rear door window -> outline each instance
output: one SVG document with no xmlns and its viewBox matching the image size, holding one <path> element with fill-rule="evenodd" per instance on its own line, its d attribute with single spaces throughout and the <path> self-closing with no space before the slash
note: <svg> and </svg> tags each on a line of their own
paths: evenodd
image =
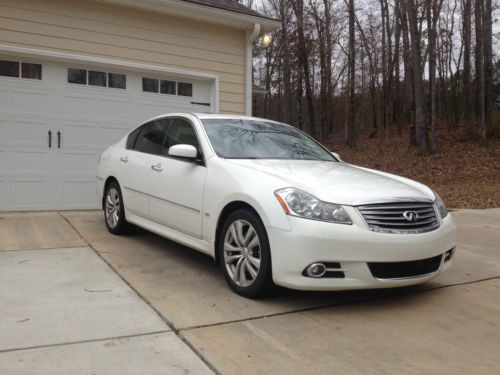
<svg viewBox="0 0 500 375">
<path fill-rule="evenodd" d="M 133 149 L 140 152 L 151 154 L 159 154 L 160 150 L 165 138 L 165 128 L 160 121 L 153 121 L 141 127 L 141 131 L 136 140 Z"/>
</svg>

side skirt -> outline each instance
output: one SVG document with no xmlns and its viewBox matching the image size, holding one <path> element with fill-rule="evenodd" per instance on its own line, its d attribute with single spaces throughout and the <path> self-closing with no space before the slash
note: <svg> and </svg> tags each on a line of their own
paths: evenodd
<svg viewBox="0 0 500 375">
<path fill-rule="evenodd" d="M 125 212 L 127 221 L 140 227 L 166 238 L 211 256 L 214 257 L 213 252 L 208 242 L 173 229 L 162 225 L 134 214 L 127 210 Z"/>
</svg>

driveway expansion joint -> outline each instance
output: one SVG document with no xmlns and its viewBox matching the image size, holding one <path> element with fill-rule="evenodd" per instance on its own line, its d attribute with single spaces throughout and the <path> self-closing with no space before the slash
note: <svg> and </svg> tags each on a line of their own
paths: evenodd
<svg viewBox="0 0 500 375">
<path fill-rule="evenodd" d="M 32 346 L 28 347 L 23 347 L 4 349 L 0 350 L 0 354 L 18 351 L 31 350 L 46 348 L 57 347 L 87 343 L 98 342 L 131 338 L 148 336 L 161 334 L 166 333 L 172 333 L 172 330 L 168 329 L 169 330 L 163 330 L 151 332 L 141 333 L 128 335 L 107 337 L 103 338 L 91 339 L 72 341 L 59 343 Z"/>
</svg>

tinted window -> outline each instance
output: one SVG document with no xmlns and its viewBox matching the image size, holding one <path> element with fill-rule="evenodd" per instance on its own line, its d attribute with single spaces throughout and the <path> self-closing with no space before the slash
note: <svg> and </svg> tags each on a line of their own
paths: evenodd
<svg viewBox="0 0 500 375">
<path fill-rule="evenodd" d="M 42 78 L 42 65 L 40 64 L 28 63 L 22 63 L 21 71 L 21 77 L 27 79 L 32 79 L 41 80 Z"/>
<path fill-rule="evenodd" d="M 89 71 L 88 74 L 89 85 L 96 86 L 105 87 L 107 86 L 107 82 L 106 80 L 107 76 L 105 72 L 93 71 Z"/>
<path fill-rule="evenodd" d="M 158 81 L 157 79 L 146 78 L 142 78 L 143 90 L 145 92 L 152 92 L 157 93 L 159 92 Z"/>
<path fill-rule="evenodd" d="M 176 91 L 176 83 L 175 81 L 161 80 L 160 83 L 160 92 L 163 94 L 175 95 Z"/>
<path fill-rule="evenodd" d="M 122 74 L 109 73 L 108 76 L 108 87 L 113 88 L 126 89 L 126 76 Z"/>
<path fill-rule="evenodd" d="M 187 96 L 191 97 L 192 95 L 192 88 L 193 88 L 191 83 L 188 83 L 178 82 L 178 95 L 181 96 Z"/>
<path fill-rule="evenodd" d="M 218 156 L 226 158 L 247 159 L 274 159 L 307 160 L 337 161 L 330 153 L 318 143 L 303 133 L 290 126 L 284 124 L 253 120 L 227 119 L 206 119 L 202 122 L 212 145 Z"/>
<path fill-rule="evenodd" d="M 155 121 L 145 125 L 142 129 L 135 143 L 134 150 L 146 153 L 154 154 L 158 154 L 161 146 L 163 142 L 165 134 L 164 128 L 159 121 Z"/>
<path fill-rule="evenodd" d="M 77 69 L 69 68 L 68 71 L 68 83 L 79 84 L 87 85 L 87 70 L 81 69 Z"/>
<path fill-rule="evenodd" d="M 19 62 L 3 60 L 0 60 L 0 76 L 11 77 L 19 77 Z"/>
<path fill-rule="evenodd" d="M 139 134 L 142 129 L 142 127 L 139 127 L 129 134 L 127 141 L 126 148 L 128 149 L 132 149 Z"/>
<path fill-rule="evenodd" d="M 181 119 L 175 118 L 171 120 L 171 121 L 163 147 L 161 151 L 163 155 L 168 155 L 169 148 L 175 145 L 180 144 L 188 144 L 193 146 L 199 149 L 199 146 L 195 130 L 192 126 L 188 121 Z"/>
</svg>

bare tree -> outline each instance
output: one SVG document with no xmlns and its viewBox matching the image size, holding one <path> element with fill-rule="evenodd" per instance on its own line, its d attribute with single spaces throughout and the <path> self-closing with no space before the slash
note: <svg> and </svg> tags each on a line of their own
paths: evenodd
<svg viewBox="0 0 500 375">
<path fill-rule="evenodd" d="M 355 67 L 356 69 L 355 60 L 355 13 L 354 0 L 348 0 L 349 30 L 349 42 L 348 65 L 348 101 L 347 116 L 345 132 L 346 144 L 350 147 L 355 147 L 356 142 L 355 135 Z"/>
</svg>

